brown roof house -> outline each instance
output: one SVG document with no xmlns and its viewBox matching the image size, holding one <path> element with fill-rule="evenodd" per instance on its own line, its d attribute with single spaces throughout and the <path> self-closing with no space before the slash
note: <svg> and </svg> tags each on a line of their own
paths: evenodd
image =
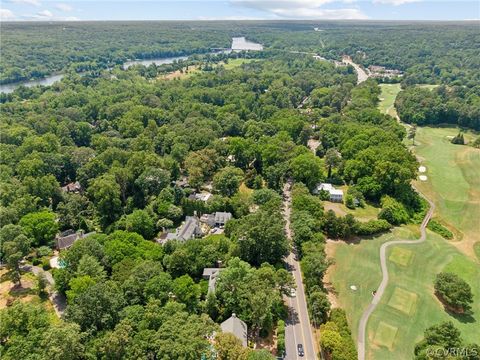
<svg viewBox="0 0 480 360">
<path fill-rule="evenodd" d="M 230 318 L 221 323 L 221 328 L 223 332 L 228 333 L 232 333 L 236 337 L 242 342 L 243 347 L 247 347 L 248 341 L 247 343 L 248 338 L 247 333 L 248 329 L 246 323 L 237 317 L 234 312 Z"/>
</svg>

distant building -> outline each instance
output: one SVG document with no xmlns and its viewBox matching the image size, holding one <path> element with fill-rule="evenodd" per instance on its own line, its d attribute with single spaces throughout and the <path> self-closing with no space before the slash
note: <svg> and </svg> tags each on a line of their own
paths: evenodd
<svg viewBox="0 0 480 360">
<path fill-rule="evenodd" d="M 221 227 L 225 226 L 226 222 L 232 219 L 232 214 L 229 212 L 214 212 L 216 213 L 208 214 L 204 214 L 200 219 L 201 222 L 206 224 L 210 226 L 211 227 Z"/>
<path fill-rule="evenodd" d="M 335 189 L 333 185 L 329 183 L 319 183 L 313 192 L 316 194 L 320 194 L 320 191 L 325 191 L 329 193 L 330 197 L 330 201 L 335 202 L 343 202 L 343 191 L 339 189 Z"/>
<path fill-rule="evenodd" d="M 242 342 L 243 347 L 247 347 L 248 343 L 248 328 L 245 322 L 238 318 L 234 312 L 230 318 L 221 323 L 221 328 L 223 332 L 228 333 L 232 333 L 236 337 Z"/>
<path fill-rule="evenodd" d="M 221 268 L 204 268 L 204 270 L 202 276 L 204 279 L 209 281 L 208 286 L 208 293 L 213 292 L 215 292 L 216 282 L 218 277 L 220 273 L 223 269 Z"/>
<path fill-rule="evenodd" d="M 72 182 L 62 187 L 61 186 L 61 190 L 64 192 L 71 193 L 79 193 L 82 189 L 81 185 L 77 180 L 76 182 Z"/>
<path fill-rule="evenodd" d="M 81 230 L 77 232 L 73 231 L 75 230 L 70 229 L 63 232 L 57 235 L 55 239 L 55 246 L 58 250 L 62 250 L 70 248 L 77 240 L 84 238 L 95 233 L 95 232 L 86 233 L 86 234 Z"/>
<path fill-rule="evenodd" d="M 203 236 L 203 233 L 200 227 L 200 223 L 198 217 L 194 216 L 187 216 L 184 223 L 179 227 L 178 227 L 174 233 L 168 233 L 163 237 L 162 241 L 174 240 L 187 241 L 199 237 Z"/>
<path fill-rule="evenodd" d="M 207 192 L 201 192 L 199 193 L 194 193 L 189 196 L 189 200 L 200 201 L 206 202 L 214 196 L 211 193 Z"/>
</svg>

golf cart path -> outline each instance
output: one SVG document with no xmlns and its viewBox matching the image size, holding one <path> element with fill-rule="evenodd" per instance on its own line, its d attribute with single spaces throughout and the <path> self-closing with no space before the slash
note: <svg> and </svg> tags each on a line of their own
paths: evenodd
<svg viewBox="0 0 480 360">
<path fill-rule="evenodd" d="M 358 360 L 365 360 L 365 347 L 366 327 L 370 316 L 377 306 L 381 299 L 388 284 L 389 277 L 386 259 L 386 252 L 387 248 L 393 245 L 420 244 L 426 240 L 426 227 L 433 214 L 435 207 L 434 203 L 427 198 L 422 194 L 420 195 L 429 203 L 430 207 L 422 222 L 420 227 L 421 235 L 418 240 L 396 240 L 387 242 L 382 244 L 380 250 L 380 259 L 382 274 L 382 280 L 371 302 L 362 315 L 359 323 L 357 344 L 358 350 Z"/>
</svg>

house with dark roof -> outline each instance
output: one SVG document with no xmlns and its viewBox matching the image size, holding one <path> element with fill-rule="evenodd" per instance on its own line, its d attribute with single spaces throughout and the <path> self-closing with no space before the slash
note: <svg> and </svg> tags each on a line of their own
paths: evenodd
<svg viewBox="0 0 480 360">
<path fill-rule="evenodd" d="M 220 325 L 223 332 L 228 333 L 232 333 L 236 337 L 242 342 L 243 347 L 247 347 L 248 341 L 248 328 L 245 322 L 238 318 L 234 312 L 231 317 L 223 322 Z"/>
<path fill-rule="evenodd" d="M 62 250 L 70 248 L 77 240 L 84 238 L 90 235 L 95 234 L 95 232 L 86 233 L 86 234 L 81 230 L 77 232 L 76 232 L 72 229 L 70 229 L 63 232 L 62 232 L 55 237 L 55 246 L 57 250 Z"/>
<path fill-rule="evenodd" d="M 200 237 L 204 234 L 203 233 L 200 227 L 200 222 L 197 216 L 187 216 L 184 223 L 179 227 L 178 227 L 174 233 L 167 233 L 163 240 L 165 241 L 172 240 L 176 240 L 185 241 Z"/>
<path fill-rule="evenodd" d="M 225 226 L 226 222 L 232 219 L 232 214 L 229 212 L 214 212 L 216 213 L 208 214 L 204 214 L 200 219 L 201 222 L 205 223 L 211 227 L 221 227 Z"/>
</svg>

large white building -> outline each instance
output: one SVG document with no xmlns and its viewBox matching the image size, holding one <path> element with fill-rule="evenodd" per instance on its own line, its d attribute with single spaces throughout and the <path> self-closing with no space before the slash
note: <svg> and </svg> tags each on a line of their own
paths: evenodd
<svg viewBox="0 0 480 360">
<path fill-rule="evenodd" d="M 343 202 L 343 191 L 339 189 L 335 189 L 333 185 L 329 183 L 321 183 L 316 186 L 316 187 L 313 192 L 316 194 L 320 194 L 320 191 L 325 191 L 329 193 L 330 197 L 330 201 L 335 202 Z"/>
</svg>

